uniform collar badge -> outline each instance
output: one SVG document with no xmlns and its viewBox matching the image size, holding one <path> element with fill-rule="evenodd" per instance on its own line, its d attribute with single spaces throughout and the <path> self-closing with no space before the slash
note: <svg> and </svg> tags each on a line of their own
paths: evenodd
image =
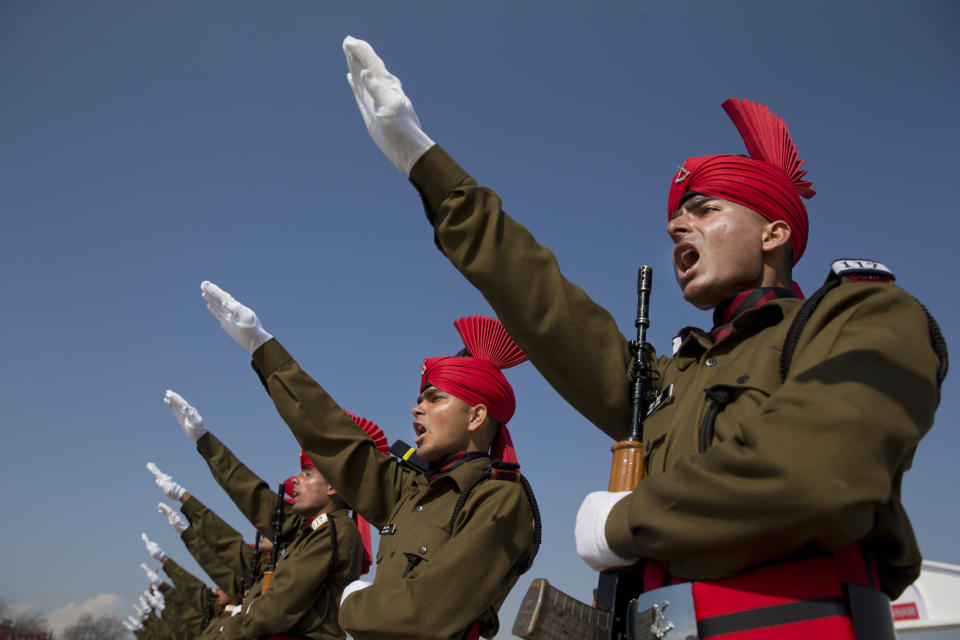
<svg viewBox="0 0 960 640">
<path fill-rule="evenodd" d="M 675 182 L 678 184 L 682 182 L 688 177 L 690 173 L 685 167 L 685 160 L 679 167 L 676 175 Z"/>
</svg>

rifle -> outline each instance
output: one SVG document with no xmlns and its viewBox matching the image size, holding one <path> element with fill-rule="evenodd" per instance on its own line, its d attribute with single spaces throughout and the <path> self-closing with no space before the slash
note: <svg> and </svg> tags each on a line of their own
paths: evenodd
<svg viewBox="0 0 960 640">
<path fill-rule="evenodd" d="M 592 607 L 556 589 L 545 579 L 534 580 L 523 600 L 512 631 L 513 635 L 531 640 L 566 638 L 588 638 L 592 640 L 623 640 L 629 637 L 631 622 L 630 601 L 642 592 L 642 574 L 625 568 L 601 572 L 596 593 L 596 606 Z M 612 446 L 613 457 L 608 491 L 632 491 L 646 475 L 643 457 L 643 425 L 651 398 L 655 391 L 656 373 L 651 367 L 652 350 L 646 339 L 646 331 L 649 326 L 649 302 L 652 283 L 652 267 L 644 265 L 639 268 L 637 288 L 638 300 L 635 324 L 637 336 L 629 345 L 635 360 L 631 369 L 631 418 L 629 436 Z"/>
<path fill-rule="evenodd" d="M 274 537 L 273 538 L 274 547 L 271 560 L 270 568 L 264 572 L 261 595 L 265 593 L 269 587 L 275 574 L 278 557 L 282 551 L 281 546 L 281 530 L 283 514 L 283 500 L 285 485 L 281 482 L 278 489 L 277 496 L 277 504 L 272 524 Z"/>
<path fill-rule="evenodd" d="M 629 434 L 626 439 L 612 446 L 613 458 L 608 490 L 612 492 L 621 491 L 632 491 L 646 475 L 643 457 L 643 426 L 653 390 L 655 373 L 651 368 L 652 350 L 646 339 L 646 331 L 649 326 L 649 302 L 652 283 L 652 267 L 644 265 L 638 269 L 637 290 L 636 340 L 629 342 L 634 361 L 631 371 L 631 421 Z M 621 567 L 600 572 L 596 597 L 598 607 L 610 612 L 610 640 L 620 640 L 627 637 L 628 609 L 630 600 L 643 591 L 642 574 Z"/>
<path fill-rule="evenodd" d="M 258 528 L 255 535 L 254 552 L 250 566 L 250 575 L 249 582 L 251 586 L 256 582 L 261 554 L 260 544 L 262 535 Z"/>
</svg>

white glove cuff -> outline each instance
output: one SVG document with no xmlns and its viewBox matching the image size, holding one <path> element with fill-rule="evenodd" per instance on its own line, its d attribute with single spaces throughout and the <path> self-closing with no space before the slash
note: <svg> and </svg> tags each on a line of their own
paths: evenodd
<svg viewBox="0 0 960 640">
<path fill-rule="evenodd" d="M 404 174 L 408 175 L 415 163 L 436 143 L 418 127 L 410 126 L 403 137 L 401 142 L 395 144 L 389 157 Z"/>
<path fill-rule="evenodd" d="M 355 580 L 345 587 L 341 597 L 340 604 L 342 606 L 347 597 L 355 592 L 359 591 L 368 587 L 372 586 L 372 583 L 362 580 Z"/>
<path fill-rule="evenodd" d="M 601 492 L 588 493 L 578 512 L 575 527 L 577 554 L 594 570 L 599 571 L 614 567 L 628 566 L 634 563 L 635 559 L 624 558 L 613 552 L 606 540 L 605 531 L 606 523 L 613 506 L 631 493 L 627 491 L 619 492 Z"/>
</svg>

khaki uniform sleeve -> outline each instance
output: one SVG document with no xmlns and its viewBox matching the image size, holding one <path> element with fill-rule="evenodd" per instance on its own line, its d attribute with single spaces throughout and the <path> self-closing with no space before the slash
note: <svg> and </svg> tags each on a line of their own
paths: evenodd
<svg viewBox="0 0 960 640">
<path fill-rule="evenodd" d="M 191 525 L 181 534 L 181 538 L 184 542 L 188 550 L 200 566 L 221 590 L 228 594 L 235 596 L 240 595 L 240 579 L 243 575 L 236 568 L 228 566 L 211 550 L 197 533 Z"/>
<path fill-rule="evenodd" d="M 198 534 L 207 547 L 227 566 L 244 578 L 249 586 L 250 580 L 249 571 L 255 553 L 254 549 L 245 542 L 241 534 L 211 510 L 197 500 L 192 494 L 184 506 L 184 511 L 194 515 L 202 513 L 199 524 L 195 525 Z M 261 560 L 265 559 L 265 554 L 261 554 Z"/>
<path fill-rule="evenodd" d="M 417 640 L 456 639 L 476 620 L 487 613 L 487 619 L 496 620 L 496 612 L 518 578 L 518 565 L 531 553 L 533 538 L 531 524 L 533 516 L 527 499 L 519 485 L 490 480 L 478 486 L 460 515 L 448 542 L 437 550 L 437 555 L 419 564 L 401 581 L 378 583 L 350 595 L 340 609 L 340 623 L 355 640 L 368 640 L 384 638 Z M 446 532 L 438 529 L 438 534 L 446 538 Z M 497 629 L 488 630 L 492 636 Z"/>
<path fill-rule="evenodd" d="M 491 190 L 480 186 L 438 146 L 433 147 L 411 168 L 410 179 L 422 196 L 428 219 L 434 227 L 436 244 L 453 265 L 483 294 L 506 329 L 541 374 L 565 400 L 600 429 L 618 441 L 626 436 L 629 425 L 629 368 L 632 359 L 626 342 L 609 313 L 563 276 L 552 252 L 540 245 L 528 231 L 503 212 L 500 198 Z"/>
<path fill-rule="evenodd" d="M 248 468 L 222 443 L 211 432 L 207 432 L 197 440 L 197 449 L 206 461 L 215 479 L 250 522 L 265 536 L 273 538 L 273 520 L 277 505 L 277 492 Z M 293 516 L 288 504 L 282 504 L 283 514 L 281 529 L 281 536 L 288 538 L 296 533 L 300 519 Z"/>
<path fill-rule="evenodd" d="M 179 605 L 179 617 L 183 630 L 190 636 L 199 634 L 202 630 L 205 615 L 207 587 L 204 583 L 184 569 L 169 557 L 165 557 L 163 563 L 163 569 L 172 580 Z"/>
<path fill-rule="evenodd" d="M 685 457 L 665 472 L 642 481 L 634 492 L 612 509 L 605 532 L 612 549 L 624 557 L 647 557 L 667 562 L 675 577 L 708 578 L 724 576 L 811 545 L 835 551 L 865 537 L 894 513 L 902 515 L 898 497 L 901 474 L 909 467 L 917 443 L 930 427 L 940 397 L 936 379 L 937 359 L 931 347 L 925 315 L 917 302 L 894 285 L 860 283 L 841 286 L 825 297 L 803 331 L 788 378 L 758 406 L 745 411 L 730 404 L 734 436 L 716 443 L 703 455 Z M 911 554 L 902 549 L 883 549 L 881 540 L 874 550 L 894 556 Z"/>
<path fill-rule="evenodd" d="M 407 474 L 414 473 L 404 469 L 387 455 L 378 451 L 373 442 L 319 384 L 306 374 L 275 338 L 253 352 L 253 366 L 271 397 L 278 411 L 301 446 L 325 478 L 351 506 L 373 525 L 379 527 L 387 522 L 410 479 Z"/>
</svg>

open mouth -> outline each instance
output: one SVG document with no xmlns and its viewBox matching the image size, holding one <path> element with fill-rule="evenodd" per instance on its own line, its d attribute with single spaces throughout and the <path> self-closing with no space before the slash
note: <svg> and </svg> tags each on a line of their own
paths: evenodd
<svg viewBox="0 0 960 640">
<path fill-rule="evenodd" d="M 674 250 L 674 260 L 678 273 L 682 274 L 690 270 L 699 260 L 699 253 L 696 249 L 689 245 L 678 245 Z"/>
</svg>

